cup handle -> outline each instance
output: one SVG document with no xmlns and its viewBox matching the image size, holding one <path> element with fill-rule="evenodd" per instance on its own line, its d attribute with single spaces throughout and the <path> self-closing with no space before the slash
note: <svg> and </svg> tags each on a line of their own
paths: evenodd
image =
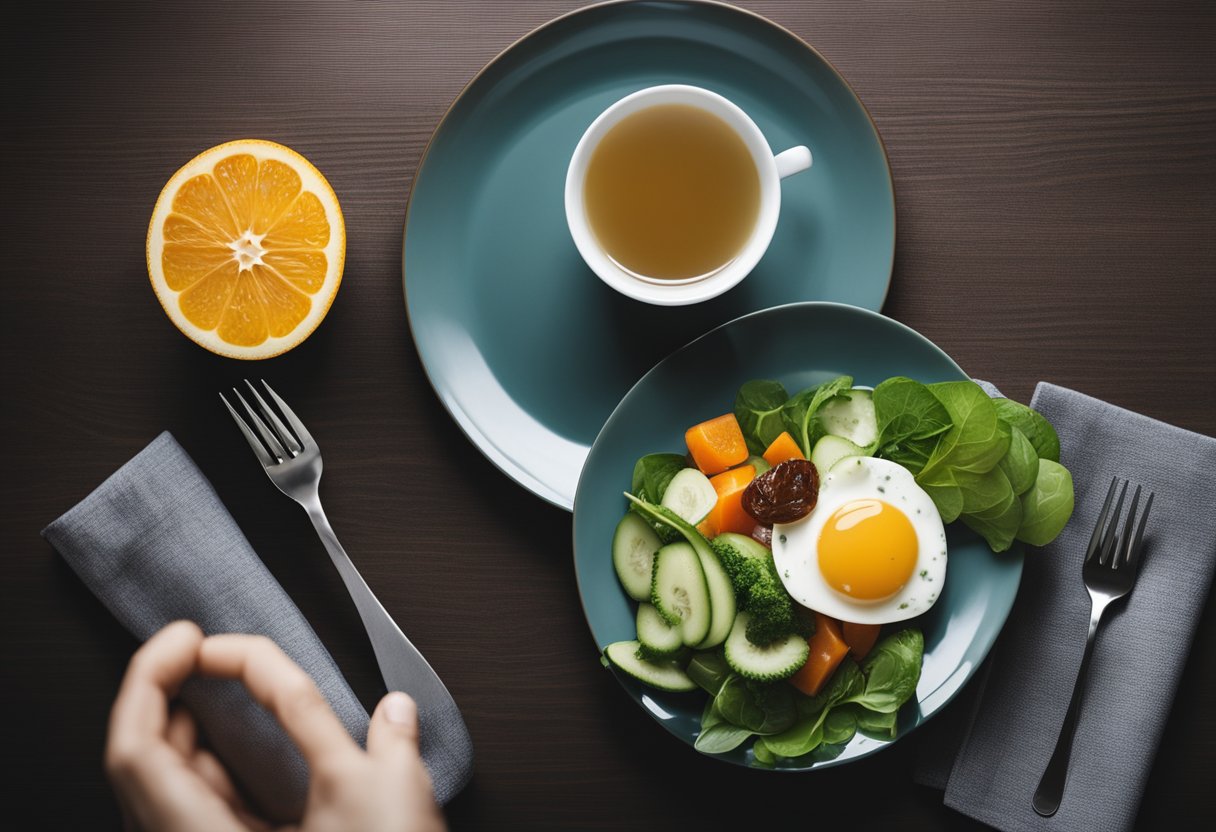
<svg viewBox="0 0 1216 832">
<path fill-rule="evenodd" d="M 774 156 L 774 159 L 779 180 L 808 169 L 812 166 L 812 155 L 810 149 L 805 146 L 796 146 Z"/>
</svg>

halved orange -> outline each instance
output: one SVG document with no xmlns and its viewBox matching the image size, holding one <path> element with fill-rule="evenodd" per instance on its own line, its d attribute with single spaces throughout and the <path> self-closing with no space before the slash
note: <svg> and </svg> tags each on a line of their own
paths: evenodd
<svg viewBox="0 0 1216 832">
<path fill-rule="evenodd" d="M 345 227 L 337 197 L 324 176 L 304 157 L 280 143 L 249 139 L 225 143 L 202 152 L 176 172 L 162 190 L 153 212 L 147 238 L 147 263 L 153 289 L 172 322 L 192 340 L 215 353 L 244 360 L 276 356 L 298 345 L 314 331 L 328 311 L 341 282 L 345 252 Z"/>
</svg>

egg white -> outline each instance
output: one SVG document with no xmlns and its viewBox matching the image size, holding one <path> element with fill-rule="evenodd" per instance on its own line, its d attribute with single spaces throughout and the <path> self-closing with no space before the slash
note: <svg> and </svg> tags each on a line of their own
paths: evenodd
<svg viewBox="0 0 1216 832">
<path fill-rule="evenodd" d="M 801 605 L 846 622 L 873 624 L 896 622 L 918 616 L 931 608 L 943 590 L 947 563 L 947 547 L 944 527 L 933 500 L 917 484 L 912 474 L 896 463 L 872 457 L 848 457 L 837 462 L 826 475 L 822 471 L 817 505 L 807 517 L 790 524 L 776 524 L 773 529 L 772 550 L 778 572 L 790 596 Z M 917 539 L 917 561 L 907 583 L 894 595 L 879 601 L 867 601 L 851 598 L 830 586 L 820 570 L 817 543 L 828 519 L 843 504 L 858 499 L 878 499 L 903 512 L 911 523 Z"/>
</svg>

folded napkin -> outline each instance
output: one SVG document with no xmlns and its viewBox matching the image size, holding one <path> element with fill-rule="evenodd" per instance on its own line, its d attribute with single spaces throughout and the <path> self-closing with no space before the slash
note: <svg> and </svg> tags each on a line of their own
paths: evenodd
<svg viewBox="0 0 1216 832">
<path fill-rule="evenodd" d="M 369 717 L 308 622 L 260 560 L 201 471 L 169 433 L 165 432 L 68 512 L 43 529 L 44 536 L 123 625 L 143 641 L 174 619 L 194 620 L 207 634 L 234 632 L 267 635 L 310 674 L 347 730 L 360 745 L 365 742 Z M 239 682 L 196 678 L 185 685 L 180 696 L 196 718 L 208 742 L 265 815 L 278 822 L 300 818 L 307 793 L 307 767 L 295 746 L 273 717 L 253 700 Z M 446 767 L 432 773 L 437 798 L 443 803 L 466 785 L 471 769 Z M 445 725 L 423 725 L 424 746 L 440 747 Z"/>
<path fill-rule="evenodd" d="M 1027 552 L 1022 582 L 1015 604 L 982 678 L 941 717 L 925 727 L 915 779 L 944 789 L 946 805 L 1007 832 L 1027 830 L 1125 830 L 1131 827 L 1213 577 L 1216 554 L 1216 515 L 1210 508 L 1210 477 L 1216 469 L 1216 440 L 1169 425 L 1058 386 L 1040 382 L 1030 405 L 1053 423 L 1061 438 L 1062 462 L 1073 474 L 1077 502 L 1072 520 L 1053 544 Z M 1106 611 L 1093 653 L 1062 804 L 1054 818 L 1041 818 L 1030 805 L 1061 728 L 1084 650 L 1090 605 L 1080 574 L 1085 550 L 1111 481 L 1117 475 L 1156 493 L 1146 528 L 1141 572 L 1132 594 Z"/>
</svg>

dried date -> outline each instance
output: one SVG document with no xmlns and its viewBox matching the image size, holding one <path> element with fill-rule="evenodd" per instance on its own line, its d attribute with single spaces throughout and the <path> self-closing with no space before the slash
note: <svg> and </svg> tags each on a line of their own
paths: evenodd
<svg viewBox="0 0 1216 832">
<path fill-rule="evenodd" d="M 790 523 L 807 516 L 813 509 L 816 503 L 819 489 L 818 475 L 815 467 L 810 461 L 803 459 L 792 459 L 779 464 L 751 482 L 744 491 L 742 502 L 745 512 L 761 524 Z"/>
</svg>

